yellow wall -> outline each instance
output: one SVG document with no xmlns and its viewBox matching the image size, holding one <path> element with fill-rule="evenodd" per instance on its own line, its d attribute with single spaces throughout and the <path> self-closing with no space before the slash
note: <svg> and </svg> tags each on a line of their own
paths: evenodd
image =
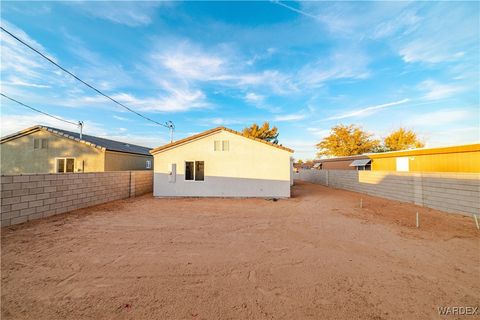
<svg viewBox="0 0 480 320">
<path fill-rule="evenodd" d="M 480 151 L 475 151 L 473 152 L 464 152 L 439 154 L 423 155 L 415 155 L 409 156 L 409 172 L 417 172 L 421 171 L 426 172 L 480 172 Z M 388 157 L 382 158 L 379 153 L 372 161 L 372 170 L 377 171 L 396 171 L 396 157 Z M 401 157 L 407 156 L 402 154 Z"/>
<path fill-rule="evenodd" d="M 213 134 L 160 152 L 154 155 L 155 162 L 154 173 L 169 173 L 170 169 L 170 164 L 177 163 L 177 174 L 185 175 L 185 161 L 205 161 L 204 170 L 205 176 L 259 179 L 290 181 L 290 152 L 225 131 L 221 131 Z M 229 151 L 214 151 L 214 140 L 229 140 Z"/>
<path fill-rule="evenodd" d="M 75 157 L 75 173 L 82 169 L 82 160 L 84 163 L 85 172 L 98 172 L 104 170 L 104 151 L 51 133 L 43 130 L 41 130 L 0 144 L 1 159 L 0 168 L 1 174 L 38 173 L 51 173 L 55 172 L 55 157 Z M 43 139 L 48 139 L 48 148 L 44 149 L 34 149 L 34 138 Z"/>
<path fill-rule="evenodd" d="M 105 171 L 112 171 L 135 170 L 150 170 L 146 168 L 146 160 L 150 160 L 153 169 L 153 157 L 148 155 L 141 155 L 125 153 L 109 151 L 107 150 L 105 153 Z"/>
</svg>

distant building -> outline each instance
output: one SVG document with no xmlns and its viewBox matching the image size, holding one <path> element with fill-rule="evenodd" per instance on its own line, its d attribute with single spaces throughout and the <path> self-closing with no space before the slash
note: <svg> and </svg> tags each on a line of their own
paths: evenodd
<svg viewBox="0 0 480 320">
<path fill-rule="evenodd" d="M 275 198 L 290 197 L 290 188 L 293 177 L 292 172 L 291 149 L 255 138 L 245 137 L 240 133 L 224 127 L 218 127 L 184 139 L 156 148 L 151 151 L 154 157 L 154 196 L 238 197 L 270 197 Z"/>
<path fill-rule="evenodd" d="M 90 172 L 118 171 L 129 170 L 151 170 L 153 166 L 153 158 L 149 152 L 150 148 L 107 139 L 83 134 L 80 140 L 80 134 L 60 129 L 38 125 L 1 138 L 0 143 L 0 151 L 1 155 L 0 170 L 2 174 L 45 173 Z"/>
<path fill-rule="evenodd" d="M 314 169 L 325 170 L 361 170 L 384 171 L 413 172 L 480 172 L 480 144 L 464 145 L 433 148 L 423 148 L 407 150 L 378 153 L 372 153 L 355 156 L 341 157 L 326 159 L 315 160 Z"/>
<path fill-rule="evenodd" d="M 325 159 L 315 160 L 315 164 L 313 166 L 314 169 L 323 170 L 371 170 L 371 161 L 369 157 L 365 155 L 359 155 L 357 156 L 352 156 L 338 157 Z"/>
</svg>

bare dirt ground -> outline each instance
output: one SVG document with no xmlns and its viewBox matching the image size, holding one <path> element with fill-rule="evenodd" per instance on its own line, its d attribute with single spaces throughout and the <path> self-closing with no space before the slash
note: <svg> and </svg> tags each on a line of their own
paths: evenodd
<svg viewBox="0 0 480 320">
<path fill-rule="evenodd" d="M 437 319 L 437 306 L 480 306 L 480 237 L 472 218 L 443 213 L 402 203 L 300 182 L 293 189 L 293 198 L 276 201 L 260 199 L 156 199 L 149 196 L 114 202 L 4 229 L 1 236 L 1 319 Z M 415 229 L 415 213 L 418 209 L 421 215 L 421 227 Z M 359 208 L 359 198 L 363 198 L 364 209 Z"/>
</svg>

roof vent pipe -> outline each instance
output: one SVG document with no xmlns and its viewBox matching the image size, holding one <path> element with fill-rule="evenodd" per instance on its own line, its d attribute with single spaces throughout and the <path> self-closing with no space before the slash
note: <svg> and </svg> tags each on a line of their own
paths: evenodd
<svg viewBox="0 0 480 320">
<path fill-rule="evenodd" d="M 84 122 L 82 121 L 78 121 L 78 125 L 80 130 L 80 139 L 82 139 L 83 130 Z"/>
</svg>

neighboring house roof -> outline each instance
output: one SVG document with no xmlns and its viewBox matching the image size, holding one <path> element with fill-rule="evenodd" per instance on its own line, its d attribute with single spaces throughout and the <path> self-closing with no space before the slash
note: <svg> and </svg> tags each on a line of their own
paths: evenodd
<svg viewBox="0 0 480 320">
<path fill-rule="evenodd" d="M 480 144 L 476 143 L 478 144 L 460 145 L 446 147 L 424 148 L 410 149 L 408 150 L 394 151 L 379 153 L 371 153 L 365 155 L 373 159 L 392 157 L 411 156 L 427 155 L 440 154 L 454 153 L 465 152 L 476 152 L 480 151 Z"/>
<path fill-rule="evenodd" d="M 79 133 L 51 127 L 38 125 L 1 138 L 0 143 L 3 143 L 32 133 L 40 130 L 44 130 L 63 137 L 82 143 L 89 145 L 96 148 L 111 151 L 144 155 L 149 155 L 150 148 L 113 140 L 98 137 L 84 134 L 82 134 L 82 139 L 80 139 L 80 135 Z"/>
<path fill-rule="evenodd" d="M 224 127 L 218 127 L 211 129 L 195 135 L 173 142 L 153 149 L 149 153 L 154 154 L 179 145 L 210 135 L 221 131 L 225 131 L 244 137 L 244 138 L 259 142 L 279 149 L 293 153 L 293 150 L 286 147 L 269 142 L 261 139 L 250 137 L 245 136 L 241 133 L 231 129 Z"/>
<path fill-rule="evenodd" d="M 329 158 L 314 160 L 315 163 L 334 162 L 339 161 L 345 161 L 352 160 L 350 161 L 362 159 L 366 159 L 370 158 L 366 155 L 356 155 L 354 156 L 347 156 L 339 157 Z"/>
</svg>

